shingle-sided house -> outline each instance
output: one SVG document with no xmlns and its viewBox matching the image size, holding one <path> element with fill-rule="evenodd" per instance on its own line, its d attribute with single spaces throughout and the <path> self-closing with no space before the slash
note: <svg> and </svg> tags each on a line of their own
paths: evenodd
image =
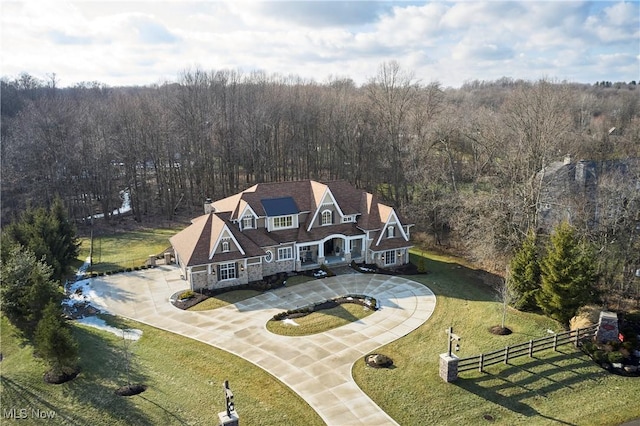
<svg viewBox="0 0 640 426">
<path fill-rule="evenodd" d="M 171 238 L 170 241 L 183 276 L 193 290 L 218 288 L 249 283 L 280 272 L 304 271 L 317 268 L 323 264 L 335 265 L 348 264 L 352 261 L 370 263 L 389 268 L 409 263 L 410 224 L 403 224 L 393 208 L 379 202 L 377 197 L 344 181 L 320 182 L 308 180 L 291 182 L 257 184 L 235 195 L 213 202 L 205 202 L 205 214 L 192 220 L 192 224 Z"/>
</svg>

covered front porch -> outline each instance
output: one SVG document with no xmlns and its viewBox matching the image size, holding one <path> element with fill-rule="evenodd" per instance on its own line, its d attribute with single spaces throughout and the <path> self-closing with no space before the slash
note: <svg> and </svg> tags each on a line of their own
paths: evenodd
<svg viewBox="0 0 640 426">
<path fill-rule="evenodd" d="M 364 253 L 364 236 L 351 237 L 340 235 L 332 235 L 321 241 L 301 244 L 296 244 L 296 271 L 302 271 L 315 269 L 324 264 L 335 266 L 350 264 L 353 259 L 358 262 L 362 261 Z"/>
</svg>

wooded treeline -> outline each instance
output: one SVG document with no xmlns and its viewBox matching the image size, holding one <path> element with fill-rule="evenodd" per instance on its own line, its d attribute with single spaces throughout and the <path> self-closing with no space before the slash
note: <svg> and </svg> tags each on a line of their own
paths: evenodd
<svg viewBox="0 0 640 426">
<path fill-rule="evenodd" d="M 539 183 L 534 177 L 543 166 L 569 155 L 592 160 L 640 158 L 640 104 L 635 82 L 591 85 L 542 80 L 534 82 L 507 79 L 468 82 L 458 89 L 443 88 L 436 82 L 420 81 L 393 61 L 373 71 L 369 83 L 359 86 L 349 79 L 334 79 L 321 83 L 259 72 L 185 70 L 176 83 L 147 87 L 108 88 L 98 83 L 85 83 L 72 88 L 56 88 L 55 76 L 45 83 L 27 75 L 2 79 L 2 220 L 6 222 L 27 205 L 48 204 L 57 194 L 64 199 L 71 217 L 79 220 L 96 212 L 110 212 L 120 205 L 119 191 L 129 190 L 134 218 L 143 222 L 159 216 L 170 219 L 176 212 L 194 216 L 201 213 L 204 198 L 221 198 L 260 182 L 307 179 L 345 179 L 357 186 L 380 195 L 438 243 L 445 243 L 499 269 L 531 229 L 537 229 Z M 597 242 L 614 232 L 636 236 L 638 188 L 612 184 L 606 202 L 625 204 L 625 221 L 603 224 L 601 229 L 575 214 L 571 221 Z M 629 175 L 613 178 L 628 181 Z"/>
</svg>

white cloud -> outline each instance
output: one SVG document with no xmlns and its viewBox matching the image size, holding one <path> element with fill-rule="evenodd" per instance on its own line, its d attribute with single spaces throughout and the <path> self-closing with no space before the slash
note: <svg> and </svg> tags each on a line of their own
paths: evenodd
<svg viewBox="0 0 640 426">
<path fill-rule="evenodd" d="M 374 75 L 381 61 L 394 59 L 424 81 L 439 80 L 446 85 L 459 85 L 467 79 L 491 79 L 506 76 L 529 79 L 570 76 L 578 81 L 595 82 L 594 75 L 609 75 L 608 80 L 638 80 L 640 27 L 638 2 L 622 2 L 480 1 L 407 3 L 399 2 L 305 2 L 169 1 L 113 2 L 106 0 L 1 2 L 2 74 L 12 76 L 25 71 L 41 77 L 54 71 L 65 85 L 88 79 L 114 85 L 155 83 L 162 78 L 175 78 L 183 69 L 197 65 L 205 69 L 239 68 L 248 71 L 256 68 L 287 75 L 292 73 L 322 81 L 329 75 L 350 77 L 360 84 Z"/>
</svg>

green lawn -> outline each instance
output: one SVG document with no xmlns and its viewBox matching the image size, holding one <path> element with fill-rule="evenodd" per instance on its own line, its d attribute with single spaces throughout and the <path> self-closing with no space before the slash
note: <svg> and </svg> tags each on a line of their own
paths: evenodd
<svg viewBox="0 0 640 426">
<path fill-rule="evenodd" d="M 93 272 L 103 272 L 115 270 L 122 268 L 131 268 L 144 265 L 150 255 L 159 255 L 170 246 L 169 238 L 178 232 L 179 228 L 147 229 L 117 233 L 103 236 L 94 236 L 93 247 Z M 79 238 L 81 243 L 78 259 L 80 265 L 86 260 L 90 252 L 90 237 Z"/>
<path fill-rule="evenodd" d="M 471 356 L 546 335 L 546 329 L 562 330 L 560 325 L 544 317 L 510 310 L 506 324 L 515 332 L 507 337 L 488 333 L 488 328 L 501 322 L 501 305 L 492 291 L 483 284 L 480 273 L 445 256 L 429 255 L 426 264 L 429 274 L 407 277 L 430 287 L 438 295 L 434 315 L 416 331 L 378 350 L 394 359 L 394 369 L 370 369 L 359 359 L 352 368 L 355 380 L 369 396 L 402 425 L 427 424 L 470 425 L 487 422 L 484 417 L 491 416 L 494 424 L 541 424 L 615 425 L 640 416 L 637 400 L 640 379 L 609 375 L 570 345 L 562 346 L 559 352 L 548 351 L 537 354 L 535 358 L 520 357 L 508 365 L 491 365 L 486 373 L 466 372 L 453 384 L 444 383 L 438 376 L 438 356 L 447 349 L 446 327 L 452 326 L 462 338 L 459 357 Z M 26 405 L 57 410 L 59 424 L 217 424 L 217 413 L 223 409 L 222 381 L 229 378 L 243 424 L 323 424 L 309 406 L 286 387 L 266 373 L 237 357 L 198 342 L 128 321 L 121 323 L 144 331 L 143 339 L 133 345 L 135 379 L 148 385 L 149 389 L 141 395 L 128 398 L 114 396 L 113 390 L 123 383 L 120 341 L 111 335 L 81 326 L 74 326 L 74 332 L 81 343 L 82 374 L 70 383 L 57 386 L 43 384 L 44 366 L 32 357 L 31 348 L 14 337 L 11 328 L 3 318 L 1 331 L 3 360 L 1 364 L 0 395 L 3 408 L 20 408 Z M 119 258 L 142 258 L 168 247 L 168 237 L 177 230 L 159 230 L 124 234 L 104 239 L 98 246 L 100 267 L 130 267 Z M 219 303 L 232 303 L 250 295 L 238 294 L 217 297 Z M 287 286 L 306 281 L 309 277 L 295 277 L 287 281 Z"/>
<path fill-rule="evenodd" d="M 224 410 L 223 380 L 228 380 L 234 393 L 237 410 L 243 425 L 259 425 L 294 424 L 323 425 L 322 420 L 307 404 L 287 387 L 259 368 L 235 356 L 199 342 L 137 323 L 113 318 L 116 326 L 143 329 L 143 337 L 129 346 L 132 356 L 132 382 L 146 384 L 149 388 L 139 396 L 121 397 L 114 394 L 114 390 L 126 383 L 122 351 L 122 340 L 111 334 L 81 325 L 73 325 L 73 331 L 80 344 L 81 374 L 73 381 L 59 385 L 47 385 L 42 378 L 46 368 L 40 361 L 34 358 L 31 346 L 16 337 L 14 329 L 3 316 L 1 326 L 3 360 L 0 366 L 0 406 L 5 410 L 26 408 L 31 415 L 31 409 L 52 410 L 56 413 L 55 420 L 45 422 L 34 419 L 21 420 L 19 424 L 112 425 L 218 425 L 217 413 Z"/>
<path fill-rule="evenodd" d="M 446 384 L 438 375 L 439 354 L 447 351 L 446 327 L 453 326 L 454 332 L 462 337 L 459 357 L 471 356 L 546 335 L 547 328 L 559 331 L 561 326 L 545 317 L 509 310 L 506 324 L 515 332 L 508 336 L 497 336 L 488 332 L 488 327 L 501 324 L 501 307 L 494 295 L 479 279 L 477 271 L 456 264 L 453 259 L 440 256 L 437 261 L 427 259 L 428 274 L 407 277 L 426 285 L 437 294 L 437 304 L 433 316 L 423 325 L 405 337 L 383 347 L 378 351 L 394 359 L 395 369 L 370 369 L 359 359 L 353 367 L 353 375 L 357 383 L 369 396 L 402 425 L 427 424 L 461 425 L 486 423 L 484 415 L 491 415 L 494 424 L 540 424 L 616 425 L 628 420 L 640 417 L 640 406 L 637 401 L 640 378 L 626 378 L 606 373 L 570 345 L 562 346 L 559 352 L 547 351 L 536 354 L 536 358 L 521 357 L 508 366 L 502 364 L 488 367 L 487 373 L 471 372 L 461 373 L 458 382 Z"/>
<path fill-rule="evenodd" d="M 319 333 L 333 329 L 364 318 L 370 315 L 373 311 L 358 304 L 352 303 L 345 303 L 336 307 L 312 313 L 303 317 L 293 319 L 298 326 L 281 321 L 269 320 L 267 323 L 267 329 L 273 333 L 288 336 L 302 336 Z"/>
<path fill-rule="evenodd" d="M 214 309 L 238 302 L 261 294 L 258 290 L 234 290 L 212 297 L 210 297 L 187 309 L 193 311 L 202 311 Z"/>
<path fill-rule="evenodd" d="M 214 309 L 231 304 L 233 304 L 257 295 L 261 292 L 254 290 L 233 290 L 221 294 L 214 297 L 210 297 L 188 309 L 192 311 L 202 311 Z M 286 279 L 286 287 L 290 287 L 296 285 L 316 279 L 315 278 L 302 275 L 297 276 L 293 276 Z"/>
</svg>

